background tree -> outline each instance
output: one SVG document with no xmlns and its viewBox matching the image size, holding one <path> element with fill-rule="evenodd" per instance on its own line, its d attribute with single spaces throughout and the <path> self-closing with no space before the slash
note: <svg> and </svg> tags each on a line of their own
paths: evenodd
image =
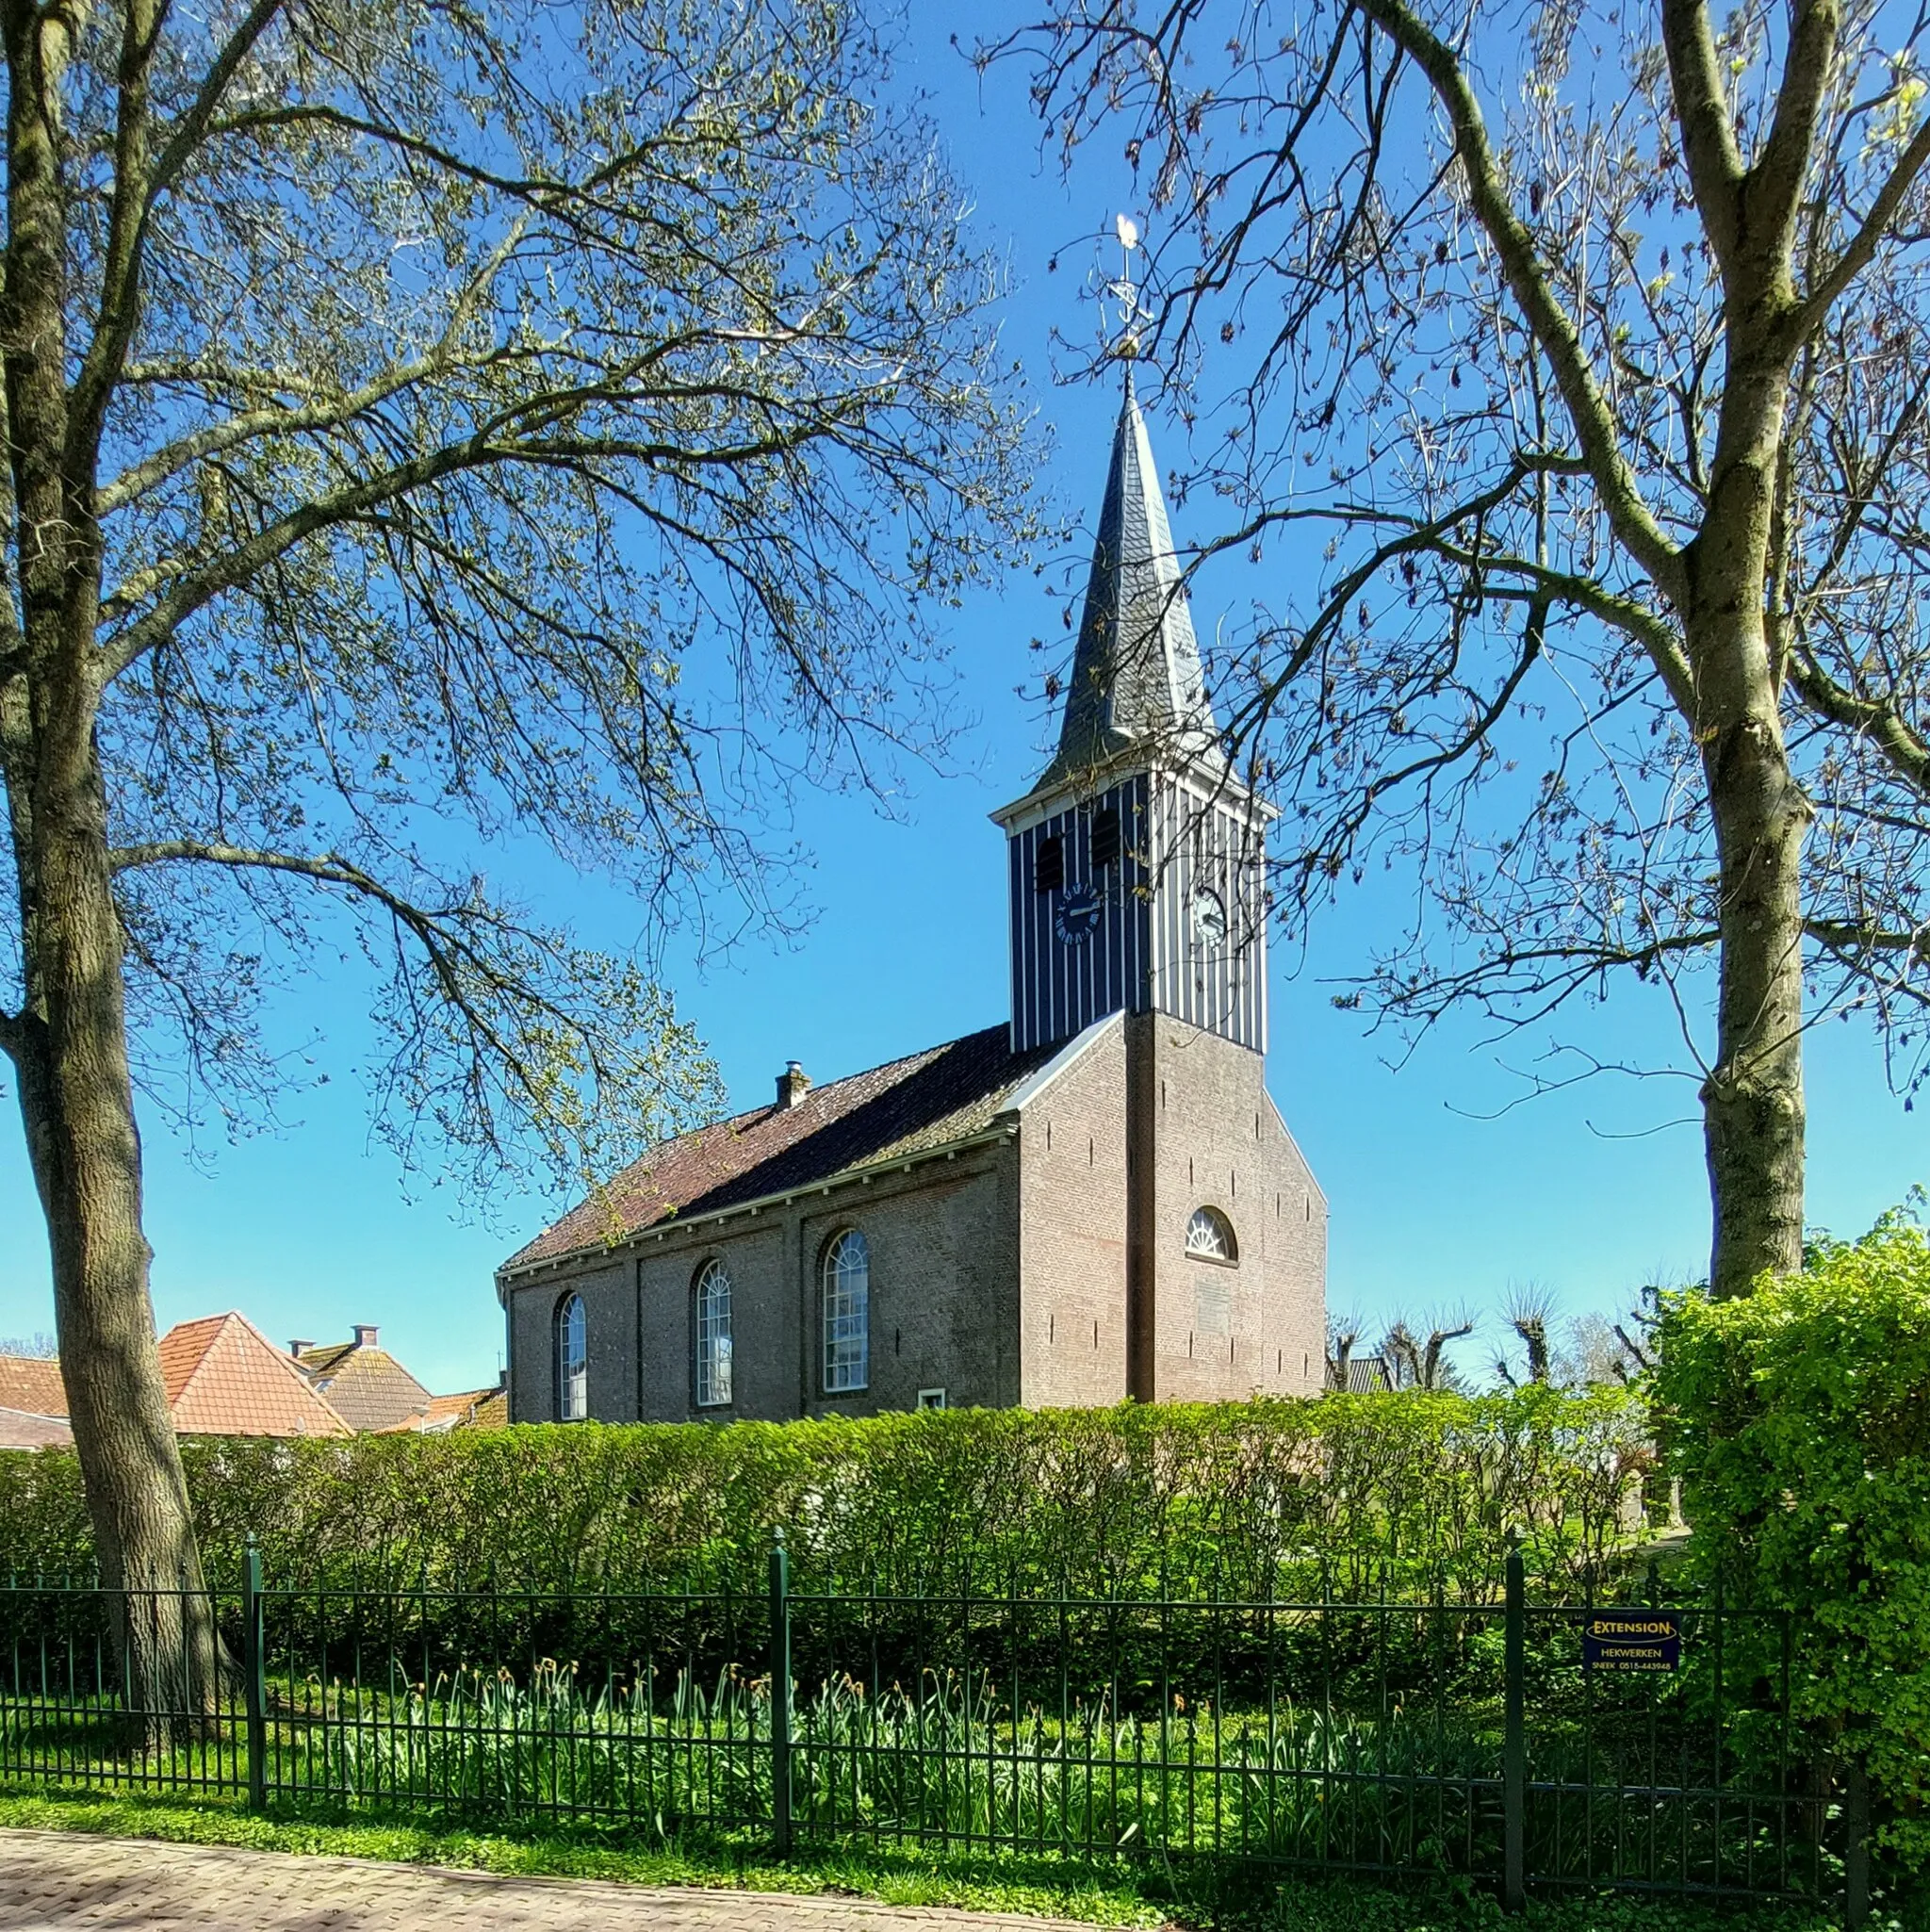
<svg viewBox="0 0 1930 1932">
<path fill-rule="evenodd" d="M 0 914 L 0 1022 L 51 1242 L 60 1359 L 105 1580 L 168 1592 L 126 1632 L 148 1709 L 193 1712 L 212 1680 L 214 1646 L 190 1593 L 201 1573 L 153 1334 L 135 1098 L 244 1124 L 270 1104 L 279 1067 L 257 1027 L 258 1003 L 345 920 L 378 977 L 378 1110 L 405 1157 L 448 1148 L 478 1176 L 504 1158 L 595 1175 L 714 1100 L 710 1064 L 651 970 L 650 941 L 700 892 L 706 921 L 772 912 L 760 816 L 798 771 L 863 780 L 882 750 L 931 742 L 930 612 L 1023 529 L 1029 459 L 993 391 L 992 274 L 962 235 L 962 204 L 919 121 L 876 95 L 887 51 L 846 8 L 811 0 L 589 0 L 574 10 L 505 0 L 482 12 L 406 0 L 131 0 L 92 11 L 4 0 L 7 233 L 0 323 L 8 461 L 4 538 L 10 596 L 0 624 L 0 755 L 12 889 Z M 650 909 L 639 954 L 601 958 L 533 922 L 482 878 L 471 853 L 515 830 L 635 892 Z"/>
<path fill-rule="evenodd" d="M 1502 1305 L 1501 1323 L 1520 1346 L 1524 1356 L 1519 1367 L 1504 1348 L 1497 1352 L 1494 1367 L 1498 1378 L 1512 1387 L 1526 1383 L 1548 1384 L 1551 1378 L 1550 1325 L 1554 1318 L 1554 1297 L 1546 1287 L 1530 1283 L 1512 1286 Z"/>
<path fill-rule="evenodd" d="M 1390 1320 L 1378 1351 L 1394 1389 L 1413 1388 L 1426 1391 L 1463 1390 L 1467 1386 L 1448 1351 L 1454 1343 L 1472 1335 L 1477 1325 L 1473 1317 L 1459 1313 L 1434 1317 L 1424 1322 L 1425 1335 L 1401 1316 Z"/>
<path fill-rule="evenodd" d="M 1326 1387 L 1344 1392 L 1349 1387 L 1350 1364 L 1365 1328 L 1364 1319 L 1359 1315 L 1348 1312 L 1336 1313 L 1329 1311 L 1326 1327 Z"/>
<path fill-rule="evenodd" d="M 1376 861 L 1408 868 L 1421 886 L 1412 929 L 1359 989 L 1383 1013 L 1422 1026 L 1461 1002 L 1517 1024 L 1601 991 L 1622 968 L 1660 983 L 1675 1002 L 1699 1096 L 1713 1213 L 1711 1285 L 1726 1296 L 1802 1261 L 1805 1024 L 1851 1008 L 1874 1016 L 1901 1084 L 1917 1080 L 1926 994 L 1925 484 L 1930 473 L 1922 42 L 1930 16 L 1870 0 L 1748 0 L 1718 20 L 1704 0 L 1543 0 L 1523 9 L 1441 7 L 1435 0 L 1315 0 L 1303 7 L 1071 0 L 1032 36 L 1036 98 L 1061 140 L 1120 140 L 1156 213 L 1143 349 L 1161 362 L 1208 450 L 1190 476 L 1228 506 L 1219 548 L 1295 550 L 1219 681 L 1241 692 L 1232 736 L 1284 809 L 1278 893 L 1291 922 Z"/>
</svg>

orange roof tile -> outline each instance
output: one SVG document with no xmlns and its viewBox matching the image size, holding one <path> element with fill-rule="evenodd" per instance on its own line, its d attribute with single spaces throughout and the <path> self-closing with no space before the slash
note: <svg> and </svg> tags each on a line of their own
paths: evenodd
<svg viewBox="0 0 1930 1932">
<path fill-rule="evenodd" d="M 345 1435 L 354 1433 L 287 1356 L 237 1312 L 177 1324 L 159 1342 L 161 1367 L 177 1433 L 225 1435 Z"/>
<path fill-rule="evenodd" d="M 387 1427 L 380 1433 L 442 1433 L 457 1429 L 507 1427 L 506 1388 L 499 1383 L 486 1388 L 431 1398 L 425 1412 Z"/>
<path fill-rule="evenodd" d="M 67 1412 L 67 1400 L 57 1358 L 0 1354 L 0 1407 L 44 1416 L 64 1416 Z"/>
</svg>

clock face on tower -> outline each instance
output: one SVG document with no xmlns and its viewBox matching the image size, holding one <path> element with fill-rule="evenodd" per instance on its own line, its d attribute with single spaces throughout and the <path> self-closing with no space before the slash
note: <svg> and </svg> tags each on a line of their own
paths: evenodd
<svg viewBox="0 0 1930 1932">
<path fill-rule="evenodd" d="M 1094 890 L 1088 884 L 1072 884 L 1064 889 L 1055 912 L 1055 929 L 1060 941 L 1068 945 L 1076 945 L 1085 942 L 1096 929 L 1100 922 L 1101 907 Z"/>
<path fill-rule="evenodd" d="M 1199 941 L 1209 950 L 1216 950 L 1224 944 L 1228 930 L 1227 913 L 1221 898 L 1209 888 L 1202 886 L 1194 891 L 1191 906 L 1191 919 L 1194 935 Z"/>
</svg>

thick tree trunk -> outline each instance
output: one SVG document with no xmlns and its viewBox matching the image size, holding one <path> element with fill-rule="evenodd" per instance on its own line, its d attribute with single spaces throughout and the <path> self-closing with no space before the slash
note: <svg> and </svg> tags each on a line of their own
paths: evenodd
<svg viewBox="0 0 1930 1932">
<path fill-rule="evenodd" d="M 61 1367 L 103 1580 L 112 1590 L 125 1698 L 146 1740 L 163 1739 L 178 1721 L 196 1724 L 215 1707 L 218 1654 L 155 1341 L 141 1212 L 141 1169 L 124 1019 L 123 931 L 111 891 L 107 806 L 94 739 L 100 696 L 95 652 L 102 560 L 93 485 L 98 419 L 77 418 L 69 352 L 63 101 L 74 19 L 23 0 L 0 0 L 8 78 L 6 273 L 0 280 L 0 319 L 19 581 L 17 670 L 0 692 L 0 739 L 21 901 L 25 1007 L 8 1029 L 29 1152 L 50 1234 Z M 139 60 L 123 69 L 122 167 L 143 157 Z"/>
<path fill-rule="evenodd" d="M 1691 589 L 1685 627 L 1697 681 L 1695 719 L 1718 852 L 1719 1004 L 1716 1056 L 1702 1086 L 1706 1154 L 1712 1202 L 1711 1291 L 1720 1297 L 1748 1293 L 1762 1273 L 1801 1267 L 1805 1166 L 1802 850 L 1811 809 L 1789 766 L 1780 716 L 1781 666 L 1774 663 L 1764 613 L 1772 498 L 1786 398 L 1786 358 L 1757 352 L 1732 336 L 1727 387 L 1705 526 L 1687 557 Z"/>
<path fill-rule="evenodd" d="M 1711 748 L 1709 777 L 1720 854 L 1720 984 L 1717 1056 L 1702 1088 L 1706 1152 L 1714 1217 L 1709 1285 L 1716 1296 L 1746 1294 L 1765 1271 L 1790 1272 L 1802 1265 L 1806 1121 L 1803 1072 L 1803 930 L 1800 860 L 1809 808 L 1789 770 L 1780 737 L 1750 719 Z"/>
<path fill-rule="evenodd" d="M 123 1689 L 138 1738 L 158 1745 L 181 1724 L 198 1726 L 216 1707 L 220 1657 L 194 1537 L 186 1482 L 161 1371 L 148 1287 L 149 1248 L 142 1232 L 140 1155 L 124 1026 L 121 927 L 108 883 L 105 802 L 90 752 L 66 800 L 56 786 L 38 786 L 33 821 L 29 978 L 38 994 L 23 1025 L 19 1090 L 28 1147 L 50 1236 L 61 1368 L 103 1580 L 109 1588 Z"/>
</svg>

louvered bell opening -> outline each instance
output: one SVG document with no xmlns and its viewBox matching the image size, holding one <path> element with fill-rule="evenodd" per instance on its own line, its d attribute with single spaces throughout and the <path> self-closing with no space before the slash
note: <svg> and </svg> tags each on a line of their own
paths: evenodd
<svg viewBox="0 0 1930 1932">
<path fill-rule="evenodd" d="M 1040 893 L 1061 889 L 1064 881 L 1064 860 L 1062 841 L 1056 836 L 1049 836 L 1039 843 L 1035 862 L 1035 890 Z"/>
<path fill-rule="evenodd" d="M 1097 871 L 1118 864 L 1120 849 L 1120 816 L 1115 808 L 1106 807 L 1096 812 L 1092 821 L 1090 847 L 1091 865 Z"/>
</svg>

